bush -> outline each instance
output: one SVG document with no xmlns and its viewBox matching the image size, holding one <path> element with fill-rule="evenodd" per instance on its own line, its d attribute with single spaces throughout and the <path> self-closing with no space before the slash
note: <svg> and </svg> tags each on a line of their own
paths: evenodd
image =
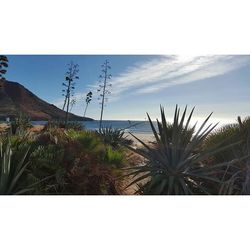
<svg viewBox="0 0 250 250">
<path fill-rule="evenodd" d="M 44 130 L 39 134 L 36 137 L 36 142 L 40 145 L 57 144 L 63 144 L 67 143 L 70 138 L 69 137 L 64 129 L 56 128 L 49 128 L 45 130 Z"/>
<path fill-rule="evenodd" d="M 17 186 L 12 190 L 2 191 L 2 193 L 20 193 L 24 191 L 29 194 L 116 194 L 120 193 L 119 186 L 117 179 L 121 174 L 119 169 L 114 168 L 123 164 L 121 151 L 116 151 L 111 147 L 105 146 L 99 137 L 95 132 L 80 130 L 56 128 L 57 127 L 51 127 L 36 134 L 14 135 L 8 137 L 1 137 L 3 147 L 2 152 L 5 152 L 6 145 L 10 142 L 11 146 L 11 166 L 17 166 L 22 160 L 23 155 L 26 154 L 24 164 L 28 164 L 18 180 Z"/>
<path fill-rule="evenodd" d="M 78 131 L 80 131 L 84 129 L 84 125 L 83 124 L 79 122 L 73 121 L 68 122 L 66 126 L 64 121 L 48 121 L 48 123 L 44 126 L 44 130 L 47 130 L 53 128 L 71 129 Z"/>
<path fill-rule="evenodd" d="M 124 156 L 122 152 L 114 150 L 112 147 L 108 147 L 106 152 L 105 159 L 108 164 L 114 164 L 116 166 L 121 166 L 123 162 Z"/>
<path fill-rule="evenodd" d="M 34 192 L 38 194 L 54 194 L 63 193 L 66 189 L 66 170 L 63 165 L 64 155 L 64 150 L 61 146 L 55 145 L 49 145 L 45 146 L 38 146 L 32 153 L 30 157 L 30 169 L 32 174 L 32 178 L 37 181 L 43 181 L 36 186 Z"/>
<path fill-rule="evenodd" d="M 119 194 L 120 191 L 116 182 L 116 178 L 111 168 L 104 164 L 100 162 L 96 159 L 87 155 L 83 156 L 73 168 L 68 172 L 69 184 L 71 188 L 71 192 L 74 194 L 90 194 L 94 195 L 109 194 Z"/>
<path fill-rule="evenodd" d="M 211 160 L 213 164 L 219 164 L 225 161 L 232 161 L 227 168 L 225 168 L 226 171 L 225 176 L 230 180 L 224 187 L 222 193 L 233 194 L 237 193 L 237 194 L 241 193 L 250 194 L 249 168 L 250 162 L 250 117 L 246 118 L 242 121 L 240 117 L 238 119 L 238 123 L 224 126 L 221 128 L 210 134 L 205 142 L 204 147 L 206 149 L 215 145 L 219 143 L 223 146 L 230 144 L 235 144 L 231 147 L 228 147 L 221 151 L 214 154 Z"/>
<path fill-rule="evenodd" d="M 77 131 L 70 129 L 67 133 L 71 139 L 77 140 L 77 141 L 81 143 L 81 144 L 85 149 L 92 150 L 99 144 L 101 144 L 101 142 L 97 136 L 93 132 L 89 131 Z"/>
<path fill-rule="evenodd" d="M 244 156 L 250 154 L 250 118 L 246 118 L 243 122 L 239 117 L 238 119 L 238 123 L 224 126 L 210 134 L 206 140 L 204 146 L 204 148 L 208 148 L 216 144 L 220 143 L 223 145 L 231 144 L 236 142 L 240 142 L 239 143 L 234 145 L 233 147 L 227 148 L 215 154 L 213 158 L 214 162 L 219 163 L 225 161 L 229 161 L 234 159 L 237 158 L 239 159 Z"/>
<path fill-rule="evenodd" d="M 43 131 L 35 140 L 35 144 L 39 147 L 31 154 L 31 171 L 35 179 L 40 180 L 48 177 L 48 181 L 43 181 L 40 185 L 36 186 L 36 193 L 41 194 L 112 194 L 117 193 L 116 179 L 117 173 L 112 168 L 113 165 L 119 164 L 118 156 L 111 158 L 105 158 L 107 150 L 99 138 L 94 132 L 84 131 L 78 131 L 71 129 L 68 130 L 56 128 L 51 128 L 46 131 Z"/>
</svg>

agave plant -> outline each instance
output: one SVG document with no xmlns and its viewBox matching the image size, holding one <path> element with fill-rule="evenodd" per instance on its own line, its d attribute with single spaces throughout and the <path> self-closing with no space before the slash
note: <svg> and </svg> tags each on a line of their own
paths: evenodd
<svg viewBox="0 0 250 250">
<path fill-rule="evenodd" d="M 109 127 L 103 127 L 97 132 L 98 134 L 102 139 L 104 143 L 110 145 L 114 148 L 116 148 L 120 145 L 128 145 L 132 144 L 132 140 L 129 140 L 126 135 L 125 137 L 125 133 L 124 129 L 118 129 L 112 128 L 111 126 Z"/>
<path fill-rule="evenodd" d="M 153 147 L 146 144 L 134 135 L 130 134 L 143 145 L 141 148 L 133 148 L 128 146 L 131 150 L 145 158 L 145 162 L 140 166 L 129 168 L 134 179 L 129 186 L 136 184 L 140 187 L 138 192 L 144 194 L 211 194 L 216 193 L 214 187 L 220 186 L 221 180 L 215 175 L 222 171 L 220 168 L 223 164 L 212 166 L 206 166 L 203 162 L 211 157 L 215 153 L 223 149 L 219 145 L 205 150 L 201 150 L 205 139 L 217 125 L 209 124 L 208 126 L 208 121 L 212 114 L 207 117 L 198 129 L 196 124 L 190 127 L 190 122 L 195 108 L 193 108 L 186 120 L 187 106 L 181 117 L 180 113 L 180 109 L 176 106 L 172 127 L 168 125 L 163 108 L 161 106 L 161 122 L 157 120 L 158 130 L 154 125 L 149 115 L 147 114 L 155 140 L 155 144 Z M 231 147 L 229 145 L 224 147 Z"/>
<path fill-rule="evenodd" d="M 29 118 L 24 115 L 20 113 L 19 116 L 14 119 L 15 120 L 10 123 L 10 128 L 13 135 L 17 134 L 17 133 L 21 134 L 26 131 L 33 126 L 32 125 L 30 122 Z"/>
<path fill-rule="evenodd" d="M 26 188 L 22 188 L 20 184 L 20 180 L 23 175 L 23 174 L 29 163 L 29 162 L 24 163 L 26 161 L 29 150 L 28 148 L 26 151 L 23 155 L 18 164 L 14 164 L 12 156 L 13 154 L 10 141 L 8 141 L 6 146 L 4 148 L 2 142 L 0 142 L 0 194 L 22 194 L 27 192 L 31 190 L 32 189 Z"/>
</svg>

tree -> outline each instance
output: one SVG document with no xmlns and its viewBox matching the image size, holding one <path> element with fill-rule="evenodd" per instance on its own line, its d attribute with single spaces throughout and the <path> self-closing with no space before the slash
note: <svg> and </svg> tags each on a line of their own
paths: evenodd
<svg viewBox="0 0 250 250">
<path fill-rule="evenodd" d="M 92 99 L 92 92 L 91 91 L 87 93 L 85 101 L 86 103 L 86 105 L 84 113 L 84 117 L 85 117 L 88 106 Z"/>
<path fill-rule="evenodd" d="M 71 103 L 71 98 L 73 98 L 74 94 L 75 84 L 75 80 L 80 78 L 78 77 L 79 69 L 79 65 L 72 62 L 69 64 L 68 65 L 68 70 L 66 73 L 65 79 L 66 83 L 62 83 L 63 88 L 62 92 L 64 93 L 62 94 L 65 98 L 63 108 L 64 111 L 66 107 L 65 125 L 67 125 L 68 121 L 69 112 L 69 108 Z"/>
<path fill-rule="evenodd" d="M 103 113 L 104 109 L 104 105 L 108 100 L 107 95 L 111 94 L 111 92 L 108 88 L 112 86 L 112 84 L 108 84 L 108 80 L 110 80 L 112 76 L 108 72 L 111 68 L 109 65 L 109 61 L 108 63 L 107 59 L 101 67 L 102 67 L 101 76 L 100 74 L 99 79 L 100 77 L 99 84 L 100 82 L 98 92 L 101 92 L 100 97 L 97 99 L 102 101 L 100 102 L 101 106 L 101 112 L 99 128 L 101 131 L 102 125 Z"/>
<path fill-rule="evenodd" d="M 1 55 L 0 56 L 0 87 L 2 87 L 2 81 L 4 81 L 5 80 L 4 75 L 6 74 L 7 70 L 6 68 L 8 68 L 8 60 L 7 56 Z"/>
</svg>

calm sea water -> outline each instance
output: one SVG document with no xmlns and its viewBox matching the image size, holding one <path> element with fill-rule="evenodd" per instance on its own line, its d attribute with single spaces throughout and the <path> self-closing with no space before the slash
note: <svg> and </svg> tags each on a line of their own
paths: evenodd
<svg viewBox="0 0 250 250">
<path fill-rule="evenodd" d="M 152 132 L 150 125 L 151 124 L 147 121 L 133 121 L 113 120 L 103 120 L 102 126 L 104 127 L 108 127 L 112 126 L 112 128 L 123 129 L 125 129 L 125 132 L 130 132 L 140 134 L 138 133 L 145 134 L 151 134 Z M 99 128 L 99 121 L 97 120 L 95 121 L 87 121 L 79 122 L 83 124 L 86 129 L 91 130 L 98 130 Z M 32 124 L 35 125 L 43 125 L 47 123 L 44 121 L 33 121 Z"/>
</svg>

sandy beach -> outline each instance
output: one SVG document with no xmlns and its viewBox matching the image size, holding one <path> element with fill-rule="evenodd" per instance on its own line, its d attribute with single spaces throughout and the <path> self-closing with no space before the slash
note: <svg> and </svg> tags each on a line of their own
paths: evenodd
<svg viewBox="0 0 250 250">
<path fill-rule="evenodd" d="M 145 133 L 133 133 L 133 135 L 137 137 L 139 139 L 146 143 L 150 143 L 150 142 L 154 141 L 154 137 L 153 134 Z M 127 138 L 128 138 L 132 140 L 133 140 L 134 144 L 134 145 L 138 146 L 142 144 L 132 136 L 130 135 L 132 134 L 126 133 Z"/>
<path fill-rule="evenodd" d="M 5 123 L 0 123 L 0 132 L 2 132 L 9 128 L 9 125 Z"/>
</svg>

